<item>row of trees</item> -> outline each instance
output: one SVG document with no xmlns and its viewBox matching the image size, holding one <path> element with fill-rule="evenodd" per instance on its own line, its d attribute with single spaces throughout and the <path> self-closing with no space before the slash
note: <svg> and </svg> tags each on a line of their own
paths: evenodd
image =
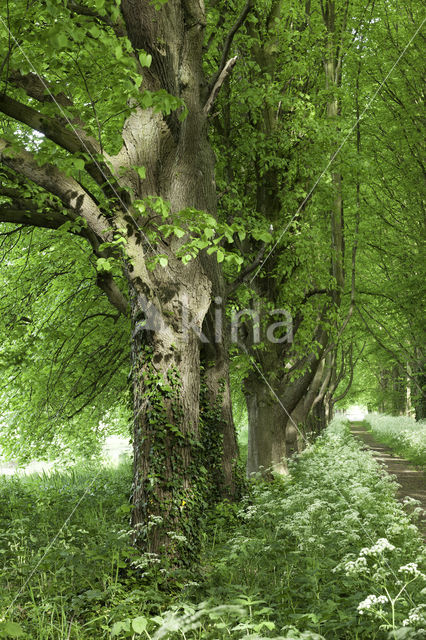
<svg viewBox="0 0 426 640">
<path fill-rule="evenodd" d="M 336 402 L 343 402 L 365 362 L 385 376 L 396 367 L 410 378 L 411 397 L 420 415 L 423 359 L 417 288 L 422 286 L 420 250 L 421 215 L 420 82 L 420 3 L 405 3 L 403 10 L 383 2 L 335 0 L 221 2 L 128 0 L 85 2 L 49 0 L 27 4 L 11 1 L 2 20 L 1 70 L 0 209 L 2 256 L 2 390 L 4 446 L 23 455 L 46 453 L 68 444 L 83 452 L 94 450 L 102 418 L 113 431 L 131 406 L 134 445 L 133 522 L 139 543 L 153 553 L 164 547 L 180 554 L 174 533 L 185 533 L 186 545 L 197 547 L 197 519 L 209 500 L 240 495 L 241 483 L 231 401 L 231 376 L 246 398 L 249 426 L 248 472 L 271 468 L 286 473 L 286 458 L 323 427 Z M 236 344 L 232 313 L 242 320 Z"/>
</svg>

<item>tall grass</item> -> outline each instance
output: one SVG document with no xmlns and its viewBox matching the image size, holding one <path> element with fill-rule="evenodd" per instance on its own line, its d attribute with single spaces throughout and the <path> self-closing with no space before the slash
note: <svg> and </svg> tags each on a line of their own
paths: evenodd
<svg viewBox="0 0 426 640">
<path fill-rule="evenodd" d="M 420 466 L 426 470 L 426 421 L 417 422 L 411 418 L 402 416 L 395 417 L 377 414 L 369 414 L 366 418 L 366 422 L 370 425 L 372 433 L 378 440 L 394 449 L 396 453 Z"/>
<path fill-rule="evenodd" d="M 116 469 L 79 468 L 64 473 L 20 478 L 6 478 L 0 481 L 0 554 L 4 564 L 0 574 L 0 637 L 19 637 L 17 630 L 30 640 L 102 640 L 132 638 L 183 640 L 303 639 L 376 640 L 421 638 L 419 629 L 426 624 L 421 607 L 422 576 L 420 572 L 422 549 L 419 533 L 412 522 L 417 510 L 408 513 L 394 500 L 395 485 L 368 453 L 361 450 L 343 423 L 335 422 L 319 440 L 292 463 L 290 476 L 266 483 L 257 479 L 241 505 L 222 503 L 206 517 L 203 530 L 204 547 L 199 566 L 175 571 L 136 553 L 129 543 L 129 491 L 132 476 L 128 464 Z M 63 526 L 75 506 L 79 505 L 71 519 Z"/>
</svg>

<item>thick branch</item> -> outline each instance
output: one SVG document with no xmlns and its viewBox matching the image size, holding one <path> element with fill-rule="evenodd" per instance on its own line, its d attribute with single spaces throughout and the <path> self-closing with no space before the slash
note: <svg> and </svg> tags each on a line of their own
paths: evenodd
<svg viewBox="0 0 426 640">
<path fill-rule="evenodd" d="M 127 316 L 129 315 L 129 305 L 127 300 L 112 277 L 110 273 L 99 273 L 97 277 L 97 284 L 104 292 L 107 296 L 109 301 L 122 315 Z"/>
<path fill-rule="evenodd" d="M 28 106 L 19 102 L 8 96 L 0 94 L 0 111 L 6 115 L 18 121 L 23 123 L 45 135 L 50 140 L 72 154 L 89 154 L 94 160 L 100 152 L 99 144 L 94 140 L 88 137 L 81 131 L 67 129 L 64 125 L 54 118 L 47 116 Z M 87 171 L 100 186 L 105 187 L 105 183 L 109 181 L 116 182 L 115 178 L 105 163 L 96 161 L 88 161 L 85 166 Z M 117 197 L 117 193 L 111 185 L 106 191 L 109 197 Z"/>
<path fill-rule="evenodd" d="M 49 83 L 37 74 L 31 72 L 23 75 L 20 71 L 14 70 L 8 75 L 8 81 L 13 85 L 24 90 L 28 96 L 42 103 L 51 103 L 53 102 L 64 107 L 72 106 L 72 101 L 62 92 L 56 94 L 54 87 L 51 87 Z"/>
<path fill-rule="evenodd" d="M 14 207 L 13 204 L 9 205 L 0 205 L 0 223 L 11 223 L 20 225 L 41 227 L 51 229 L 57 229 L 67 221 L 67 218 L 57 212 L 50 211 L 46 214 L 41 213 L 33 210 Z"/>
<path fill-rule="evenodd" d="M 65 208 L 69 209 L 86 220 L 91 231 L 104 241 L 109 239 L 105 231 L 110 225 L 99 209 L 96 204 L 73 178 L 64 174 L 52 165 L 46 164 L 40 167 L 33 155 L 24 150 L 18 151 L 13 148 L 11 144 L 0 138 L 0 161 L 19 175 L 25 177 L 60 199 Z"/>
<path fill-rule="evenodd" d="M 97 21 L 102 24 L 111 28 L 115 33 L 119 37 L 125 37 L 127 34 L 125 27 L 121 22 L 111 20 L 108 16 L 102 16 L 94 10 L 90 8 L 85 6 L 69 0 L 67 3 L 67 8 L 73 13 L 84 16 L 93 17 Z"/>
</svg>

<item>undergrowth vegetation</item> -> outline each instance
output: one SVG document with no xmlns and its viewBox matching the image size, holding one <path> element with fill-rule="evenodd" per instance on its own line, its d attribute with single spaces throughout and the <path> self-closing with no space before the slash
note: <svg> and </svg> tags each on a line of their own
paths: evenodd
<svg viewBox="0 0 426 640">
<path fill-rule="evenodd" d="M 266 483 L 256 478 L 242 505 L 220 504 L 204 523 L 204 547 L 200 565 L 177 571 L 136 552 L 130 543 L 128 490 L 131 482 L 130 467 L 96 469 L 92 467 L 41 476 L 0 479 L 0 554 L 3 561 L 0 576 L 1 637 L 20 637 L 41 640 L 99 640 L 112 638 L 206 640 L 279 638 L 288 640 L 351 639 L 420 639 L 425 637 L 425 578 L 422 573 L 423 551 L 420 537 L 414 522 L 420 511 L 411 500 L 404 509 L 395 499 L 395 484 L 349 434 L 345 424 L 335 421 L 316 443 L 292 462 L 290 476 Z"/>
<path fill-rule="evenodd" d="M 409 417 L 402 416 L 396 417 L 384 415 L 369 414 L 366 420 L 367 425 L 378 440 L 394 449 L 395 452 L 420 466 L 426 470 L 426 421 L 417 422 Z"/>
</svg>

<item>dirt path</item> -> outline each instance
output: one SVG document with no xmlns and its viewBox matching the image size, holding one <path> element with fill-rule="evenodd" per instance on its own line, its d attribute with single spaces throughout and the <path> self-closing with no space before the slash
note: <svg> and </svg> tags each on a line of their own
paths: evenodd
<svg viewBox="0 0 426 640">
<path fill-rule="evenodd" d="M 350 427 L 352 434 L 363 442 L 365 448 L 370 450 L 376 460 L 380 463 L 385 464 L 387 471 L 395 476 L 400 487 L 398 491 L 398 496 L 401 500 L 408 496 L 419 500 L 423 509 L 426 510 L 426 474 L 420 470 L 416 469 L 413 465 L 406 460 L 397 456 L 389 447 L 378 442 L 366 429 L 361 423 L 353 422 Z M 417 525 L 426 539 L 426 520 L 424 517 Z"/>
</svg>

